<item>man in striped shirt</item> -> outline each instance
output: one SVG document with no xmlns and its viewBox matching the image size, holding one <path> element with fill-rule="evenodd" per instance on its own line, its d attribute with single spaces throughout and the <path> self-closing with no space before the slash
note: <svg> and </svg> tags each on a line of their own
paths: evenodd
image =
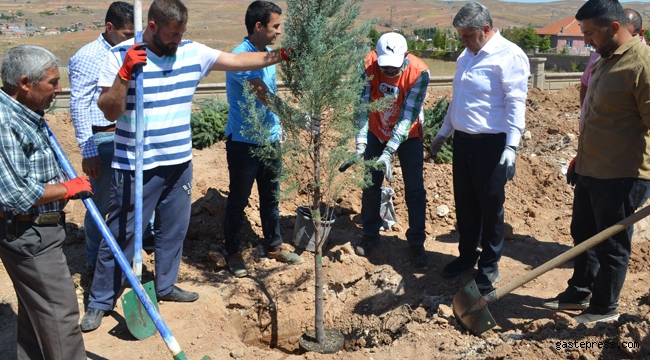
<svg viewBox="0 0 650 360">
<path fill-rule="evenodd" d="M 2 89 L 0 93 L 0 258 L 14 286 L 18 302 L 17 359 L 44 359 L 75 360 L 86 359 L 86 352 L 78 323 L 79 313 L 77 298 L 74 286 L 62 248 L 65 235 L 61 212 L 69 199 L 87 198 L 92 195 L 88 178 L 76 178 L 70 181 L 61 168 L 48 139 L 48 131 L 44 124 L 43 112 L 49 108 L 57 93 L 61 92 L 59 81 L 59 59 L 45 49 L 30 45 L 21 45 L 7 50 L 2 61 Z M 13 358 L 8 354 L 4 353 L 2 358 Z"/>
<path fill-rule="evenodd" d="M 429 80 L 429 71 L 427 65 L 417 57 L 408 53 L 406 39 L 398 33 L 388 33 L 381 36 L 375 50 L 371 51 L 364 60 L 365 68 L 364 76 L 369 79 L 362 93 L 362 100 L 369 103 L 384 98 L 391 98 L 395 101 L 385 110 L 378 112 L 362 112 L 359 121 L 359 131 L 356 137 L 356 151 L 358 158 L 362 157 L 366 160 L 375 159 L 383 170 L 372 171 L 372 184 L 362 191 L 362 205 L 363 237 L 361 243 L 355 247 L 355 252 L 361 256 L 367 256 L 380 242 L 379 231 L 382 225 L 382 219 L 380 214 L 381 196 L 381 186 L 384 176 L 389 182 L 393 181 L 391 161 L 396 152 L 399 158 L 404 179 L 405 195 L 409 219 L 409 228 L 406 233 L 407 241 L 410 247 L 411 263 L 414 267 L 424 267 L 429 262 L 423 245 L 426 237 L 425 230 L 426 196 L 423 181 L 423 149 L 422 136 L 423 106 Z"/>
<path fill-rule="evenodd" d="M 279 51 L 233 54 L 223 52 L 189 40 L 182 40 L 188 18 L 188 10 L 180 0 L 155 0 L 150 7 L 142 44 L 134 44 L 132 39 L 111 49 L 97 85 L 103 89 L 97 104 L 107 120 L 116 122 L 115 151 L 112 166 L 114 170 L 107 224 L 128 259 L 133 257 L 133 240 L 135 189 L 135 128 L 136 122 L 135 83 L 132 76 L 135 67 L 143 66 L 144 99 L 143 190 L 142 197 L 143 219 L 149 219 L 155 211 L 155 283 L 158 300 L 188 302 L 198 300 L 198 293 L 183 290 L 175 285 L 182 254 L 183 244 L 190 218 L 192 179 L 192 150 L 190 121 L 193 95 L 200 80 L 212 70 L 252 70 L 275 64 L 282 59 Z M 124 279 L 105 240 L 100 246 L 96 270 L 89 298 L 89 306 L 81 324 L 82 331 L 91 331 L 100 326 L 103 314 L 112 310 Z"/>
</svg>

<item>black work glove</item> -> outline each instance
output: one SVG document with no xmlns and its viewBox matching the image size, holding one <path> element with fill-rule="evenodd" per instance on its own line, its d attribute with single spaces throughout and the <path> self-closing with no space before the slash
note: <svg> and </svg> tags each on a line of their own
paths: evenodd
<svg viewBox="0 0 650 360">
<path fill-rule="evenodd" d="M 567 183 L 568 184 L 573 186 L 577 183 L 578 175 L 575 170 L 575 164 L 577 156 L 572 159 L 572 160 L 569 164 L 566 175 Z"/>
</svg>

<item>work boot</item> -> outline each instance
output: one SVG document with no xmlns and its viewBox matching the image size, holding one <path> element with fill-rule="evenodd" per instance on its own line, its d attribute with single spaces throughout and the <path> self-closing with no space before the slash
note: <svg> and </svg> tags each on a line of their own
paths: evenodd
<svg viewBox="0 0 650 360">
<path fill-rule="evenodd" d="M 542 306 L 549 309 L 554 310 L 583 310 L 587 309 L 590 303 L 591 295 L 586 295 L 579 293 L 573 288 L 569 288 L 563 292 L 559 294 L 554 298 L 546 299 L 542 302 Z"/>
<path fill-rule="evenodd" d="M 93 308 L 89 308 L 84 315 L 81 322 L 80 327 L 83 332 L 87 332 L 92 331 L 96 329 L 101 325 L 102 319 L 106 311 L 94 308 Z"/>
<path fill-rule="evenodd" d="M 612 310 L 608 312 L 604 313 L 595 311 L 590 308 L 583 310 L 579 316 L 574 317 L 577 323 L 582 324 L 601 322 L 613 321 L 618 320 L 619 314 L 616 310 Z"/>
<path fill-rule="evenodd" d="M 473 256 L 460 256 L 455 259 L 444 267 L 442 274 L 444 278 L 451 279 L 455 278 L 459 275 L 466 270 L 474 268 L 476 266 L 478 258 L 480 254 L 477 250 Z"/>
<path fill-rule="evenodd" d="M 277 261 L 284 263 L 295 265 L 300 264 L 304 261 L 302 257 L 286 248 L 283 248 L 284 243 L 280 245 L 269 249 L 268 252 L 268 257 Z"/>
<path fill-rule="evenodd" d="M 379 244 L 380 240 L 380 236 L 370 236 L 364 235 L 362 239 L 361 243 L 355 246 L 355 252 L 358 256 L 367 257 L 378 244 Z"/>
<path fill-rule="evenodd" d="M 173 284 L 171 292 L 165 295 L 157 295 L 157 299 L 162 301 L 185 302 L 191 302 L 195 301 L 199 298 L 199 294 L 195 292 L 187 291 L 181 289 Z"/>
<path fill-rule="evenodd" d="M 410 246 L 411 262 L 412 266 L 416 268 L 420 268 L 426 266 L 428 262 L 428 257 L 424 248 L 424 246 L 420 245 Z"/>
<path fill-rule="evenodd" d="M 227 260 L 228 266 L 230 271 L 234 276 L 239 278 L 243 277 L 248 276 L 248 272 L 243 259 L 241 253 L 236 253 L 229 256 Z"/>
</svg>

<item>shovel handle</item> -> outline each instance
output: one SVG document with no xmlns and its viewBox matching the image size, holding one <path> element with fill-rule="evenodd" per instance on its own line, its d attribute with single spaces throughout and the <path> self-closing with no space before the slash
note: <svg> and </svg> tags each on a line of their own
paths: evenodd
<svg viewBox="0 0 650 360">
<path fill-rule="evenodd" d="M 600 243 L 644 218 L 650 215 L 650 205 L 649 205 L 631 215 L 612 226 L 598 233 L 580 244 L 550 260 L 527 273 L 519 277 L 496 290 L 496 298 L 490 302 L 496 301 L 521 286 L 547 272 L 559 266 Z"/>
<path fill-rule="evenodd" d="M 121 268 L 130 284 L 157 328 L 167 345 L 175 360 L 187 360 L 185 354 L 157 310 L 137 277 L 133 271 L 109 229 L 105 223 L 96 206 L 91 198 L 85 198 L 83 202 L 99 229 L 115 257 L 115 259 Z M 62 168 L 70 179 L 76 178 L 77 174 L 68 159 L 65 153 L 46 122 L 43 122 L 44 126 L 48 130 L 50 144 L 56 155 Z"/>
</svg>

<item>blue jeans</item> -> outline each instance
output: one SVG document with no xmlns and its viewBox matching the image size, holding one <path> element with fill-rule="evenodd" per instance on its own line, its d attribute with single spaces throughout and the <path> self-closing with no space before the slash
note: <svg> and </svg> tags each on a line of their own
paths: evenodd
<svg viewBox="0 0 650 360">
<path fill-rule="evenodd" d="M 98 132 L 93 135 L 94 141 L 102 163 L 100 169 L 99 176 L 97 179 L 89 178 L 93 193 L 93 200 L 100 214 L 105 219 L 108 214 L 111 187 L 111 183 L 113 172 L 111 165 L 114 154 L 114 132 Z M 86 237 L 85 248 L 87 256 L 87 261 L 89 270 L 94 271 L 96 264 L 99 247 L 103 236 L 89 212 L 86 212 L 84 219 L 84 226 Z M 153 222 L 154 218 L 152 217 L 144 237 L 153 236 Z"/>
<path fill-rule="evenodd" d="M 114 132 L 98 132 L 93 135 L 94 141 L 96 146 L 102 163 L 100 169 L 98 178 L 89 178 L 93 193 L 93 200 L 99 212 L 105 220 L 106 215 L 107 217 L 110 198 L 111 180 L 113 172 L 111 165 L 114 153 Z M 84 226 L 86 237 L 85 248 L 87 256 L 88 267 L 91 271 L 95 269 L 99 247 L 103 236 L 97 226 L 90 213 L 86 212 L 84 219 Z"/>
<path fill-rule="evenodd" d="M 279 219 L 278 197 L 280 189 L 279 178 L 282 166 L 280 160 L 267 160 L 266 164 L 251 152 L 257 145 L 227 140 L 226 147 L 230 181 L 229 188 L 229 193 L 225 210 L 224 233 L 226 245 L 226 253 L 231 254 L 241 252 L 241 231 L 244 221 L 244 208 L 247 206 L 253 183 L 257 181 L 259 199 L 260 203 L 260 217 L 262 224 L 264 239 L 271 248 L 282 244 Z"/>
<path fill-rule="evenodd" d="M 400 144 L 397 153 L 401 166 L 405 189 L 405 199 L 408 211 L 409 223 L 409 228 L 406 232 L 407 243 L 411 246 L 420 246 L 424 244 L 426 238 L 425 231 L 426 199 L 426 193 L 423 182 L 423 142 L 418 138 L 409 138 Z M 380 214 L 381 198 L 381 187 L 384 177 L 383 171 L 371 171 L 372 184 L 363 190 L 362 197 L 362 218 L 364 235 L 370 237 L 378 237 L 383 222 Z M 379 140 L 373 133 L 369 132 L 367 139 L 368 143 L 364 155 L 366 161 L 380 156 L 386 145 Z"/>
<path fill-rule="evenodd" d="M 171 292 L 176 281 L 182 255 L 183 245 L 190 219 L 191 205 L 192 161 L 176 165 L 162 166 L 143 171 L 142 218 L 148 220 L 156 211 L 155 226 L 155 286 L 157 295 L 164 296 Z M 119 246 L 122 250 L 126 259 L 132 259 L 134 254 L 134 233 L 135 171 L 121 170 L 114 169 L 113 181 L 111 185 L 111 196 L 107 225 Z M 89 307 L 106 311 L 112 310 L 123 283 L 126 279 L 105 239 L 100 245 L 96 269 L 89 298 Z"/>
<path fill-rule="evenodd" d="M 506 139 L 506 135 L 502 133 L 487 137 L 477 138 L 471 138 L 460 136 L 456 130 L 453 147 L 453 182 L 457 221 L 459 236 L 459 249 L 460 257 L 471 259 L 475 259 L 478 246 L 482 248 L 478 264 L 479 272 L 486 274 L 497 270 L 497 264 L 501 257 L 504 240 L 504 211 L 506 175 L 506 170 L 504 166 L 499 165 L 500 158 L 504 150 Z"/>
<path fill-rule="evenodd" d="M 630 178 L 618 179 L 598 179 L 579 175 L 574 191 L 574 200 L 571 227 L 571 234 L 576 246 L 601 231 L 613 225 L 634 213 L 636 209 L 644 204 L 650 193 L 650 181 Z M 568 283 L 570 288 L 585 296 L 592 292 L 590 308 L 598 313 L 605 313 L 617 309 L 620 292 L 625 280 L 630 256 L 633 227 L 631 226 L 574 258 L 574 273 Z"/>
</svg>

